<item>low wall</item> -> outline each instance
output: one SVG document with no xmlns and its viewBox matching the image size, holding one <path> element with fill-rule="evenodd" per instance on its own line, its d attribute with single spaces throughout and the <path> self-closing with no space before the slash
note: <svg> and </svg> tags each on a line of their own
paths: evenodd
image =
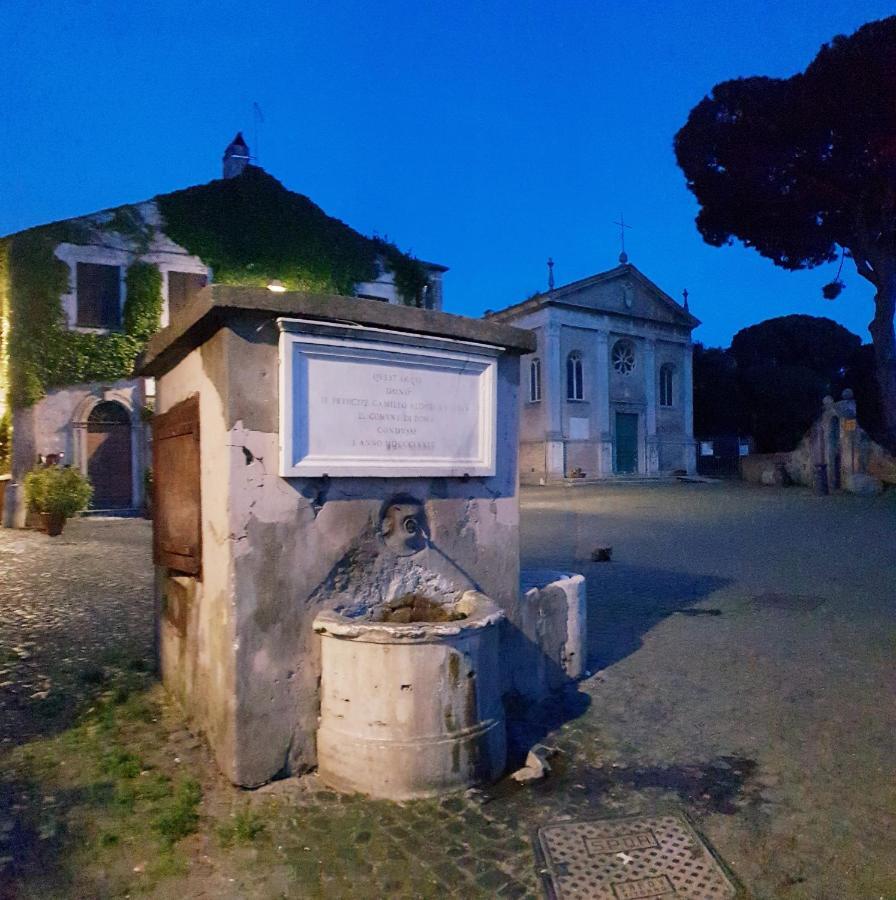
<svg viewBox="0 0 896 900">
<path fill-rule="evenodd" d="M 858 493 L 878 492 L 885 485 L 896 485 L 896 457 L 870 438 L 857 424 L 852 399 L 836 402 L 827 402 L 822 416 L 806 434 L 795 449 L 789 452 L 749 455 L 740 459 L 740 475 L 743 480 L 755 484 L 778 485 L 785 483 L 784 472 L 791 483 L 809 486 L 814 486 L 816 466 L 822 463 L 827 466 L 827 477 L 831 490 L 842 489 Z"/>
<path fill-rule="evenodd" d="M 868 454 L 866 465 L 867 474 L 889 485 L 896 485 L 896 457 L 889 453 L 881 446 L 873 441 L 869 441 Z"/>
<path fill-rule="evenodd" d="M 789 475 L 791 453 L 771 453 L 769 454 L 752 454 L 740 458 L 740 474 L 742 479 L 750 483 L 770 485 L 783 482 L 780 476 L 781 466 L 785 467 Z"/>
</svg>

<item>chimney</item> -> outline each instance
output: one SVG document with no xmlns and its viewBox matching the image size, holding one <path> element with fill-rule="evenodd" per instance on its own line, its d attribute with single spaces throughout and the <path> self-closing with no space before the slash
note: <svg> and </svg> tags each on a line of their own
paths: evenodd
<svg viewBox="0 0 896 900">
<path fill-rule="evenodd" d="M 249 149 L 243 138 L 242 133 L 238 132 L 235 137 L 225 150 L 223 157 L 223 178 L 231 178 L 240 175 L 248 164 L 250 159 L 249 153 Z"/>
</svg>

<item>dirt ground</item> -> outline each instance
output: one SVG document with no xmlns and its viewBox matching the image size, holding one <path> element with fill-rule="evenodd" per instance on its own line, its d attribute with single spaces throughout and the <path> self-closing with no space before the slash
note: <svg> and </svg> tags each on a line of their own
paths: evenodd
<svg viewBox="0 0 896 900">
<path fill-rule="evenodd" d="M 332 794 L 312 776 L 280 781 L 252 793 L 231 788 L 216 773 L 201 739 L 189 732 L 150 674 L 152 625 L 148 525 L 138 521 L 76 520 L 59 540 L 32 533 L 0 532 L 0 897 L 536 897 L 540 889 L 530 842 L 534 828 L 546 822 L 683 808 L 733 871 L 749 897 L 765 900 L 874 900 L 896 898 L 896 780 L 892 777 L 896 715 L 893 647 L 896 619 L 896 496 L 819 498 L 800 489 L 678 483 L 532 488 L 523 493 L 522 542 L 524 562 L 583 572 L 588 578 L 591 675 L 557 700 L 511 724 L 517 749 L 539 738 L 560 750 L 547 780 L 524 788 L 508 779 L 483 793 L 399 806 Z M 612 563 L 590 563 L 594 547 L 612 545 Z"/>
</svg>

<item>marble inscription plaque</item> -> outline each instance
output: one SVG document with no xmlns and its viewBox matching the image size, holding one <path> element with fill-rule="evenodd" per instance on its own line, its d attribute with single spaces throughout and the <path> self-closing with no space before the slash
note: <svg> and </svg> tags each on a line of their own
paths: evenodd
<svg viewBox="0 0 896 900">
<path fill-rule="evenodd" d="M 404 344 L 393 335 L 387 340 L 355 339 L 283 331 L 280 342 L 281 476 L 387 477 L 491 475 L 495 473 L 496 357 L 486 349 L 443 340 L 432 346 L 406 335 Z"/>
</svg>

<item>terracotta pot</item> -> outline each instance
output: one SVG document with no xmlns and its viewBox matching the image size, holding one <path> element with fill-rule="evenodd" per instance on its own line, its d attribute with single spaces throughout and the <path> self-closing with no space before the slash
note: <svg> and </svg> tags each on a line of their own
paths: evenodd
<svg viewBox="0 0 896 900">
<path fill-rule="evenodd" d="M 40 513 L 43 528 L 49 536 L 57 536 L 62 533 L 66 520 L 64 515 L 60 513 Z"/>
</svg>

